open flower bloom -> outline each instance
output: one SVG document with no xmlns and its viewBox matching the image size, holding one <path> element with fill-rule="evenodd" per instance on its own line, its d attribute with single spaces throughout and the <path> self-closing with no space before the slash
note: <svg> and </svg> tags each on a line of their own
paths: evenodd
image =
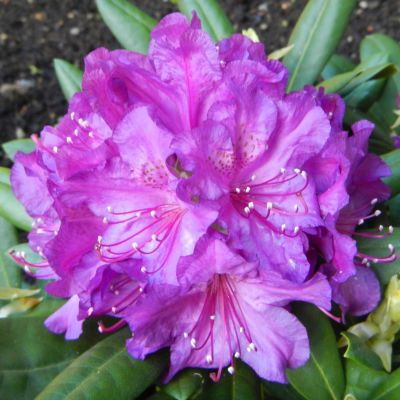
<svg viewBox="0 0 400 400">
<path fill-rule="evenodd" d="M 379 298 L 379 287 L 371 270 L 355 273 L 369 257 L 358 253 L 353 238 L 356 226 L 372 217 L 375 202 L 387 198 L 386 188 L 379 179 L 389 173 L 378 157 L 367 154 L 366 143 L 372 127 L 365 122 L 355 125 L 351 138 L 341 127 L 345 107 L 337 95 L 324 96 L 311 88 L 289 94 L 285 92 L 288 72 L 280 62 L 265 58 L 263 45 L 238 34 L 215 45 L 201 27 L 196 14 L 190 23 L 182 14 L 169 14 L 153 29 L 148 56 L 122 50 L 97 49 L 86 57 L 81 93 L 75 94 L 58 126 L 44 128 L 40 136 L 33 136 L 37 148 L 31 155 L 18 154 L 11 178 L 14 191 L 36 222 L 29 237 L 31 247 L 44 259 L 39 263 L 30 263 L 21 252 L 12 255 L 31 275 L 52 281 L 46 286 L 50 294 L 70 300 L 46 321 L 46 327 L 57 333 L 65 332 L 67 340 L 79 337 L 86 317 L 110 315 L 121 319 L 112 327 L 99 326 L 102 332 L 112 332 L 127 323 L 135 334 L 127 343 L 128 351 L 139 359 L 165 346 L 171 346 L 171 367 L 168 379 L 186 365 L 218 369 L 210 377 L 218 381 L 223 367 L 234 373 L 233 358 L 240 357 L 264 378 L 285 383 L 285 369 L 303 365 L 309 357 L 308 333 L 290 311 L 291 301 L 311 302 L 326 312 L 330 309 L 332 294 L 346 312 L 360 313 L 370 309 Z M 323 268 L 309 262 L 311 251 L 324 257 Z"/>
<path fill-rule="evenodd" d="M 234 373 L 233 358 L 240 358 L 251 366 L 262 378 L 282 382 L 286 381 L 284 370 L 302 365 L 309 358 L 309 349 L 306 331 L 299 321 L 285 308 L 293 300 L 310 302 L 324 308 L 330 308 L 330 286 L 323 274 L 317 274 L 309 281 L 299 284 L 288 281 L 273 272 L 263 273 L 256 263 L 250 263 L 234 252 L 220 239 L 207 239 L 199 242 L 194 255 L 182 258 L 178 268 L 180 291 L 169 288 L 161 294 L 150 292 L 131 309 L 127 319 L 134 335 L 128 342 L 128 351 L 135 357 L 144 357 L 147 353 L 167 345 L 171 345 L 171 367 L 168 378 L 184 367 L 194 367 L 217 368 L 217 373 L 210 374 L 212 379 L 219 380 L 222 368 L 227 366 L 230 373 Z M 149 327 L 158 334 L 149 334 Z"/>
</svg>

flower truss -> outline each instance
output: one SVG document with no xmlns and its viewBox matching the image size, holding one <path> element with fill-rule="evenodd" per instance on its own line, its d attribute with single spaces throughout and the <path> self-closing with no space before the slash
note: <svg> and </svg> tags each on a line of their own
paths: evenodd
<svg viewBox="0 0 400 400">
<path fill-rule="evenodd" d="M 381 178 L 391 174 L 387 166 L 376 156 L 367 152 L 367 144 L 374 125 L 364 120 L 353 125 L 351 133 L 343 130 L 344 103 L 341 98 L 310 87 L 289 94 L 285 92 L 288 74 L 282 63 L 266 58 L 263 45 L 238 34 L 215 45 L 202 29 L 196 14 L 190 23 L 181 14 L 170 14 L 153 29 L 148 56 L 122 50 L 97 49 L 86 57 L 82 92 L 73 96 L 67 113 L 57 127 L 45 127 L 39 136 L 33 136 L 37 148 L 32 154 L 18 154 L 12 173 L 13 190 L 36 222 L 29 238 L 31 247 L 44 259 L 41 263 L 30 264 L 23 253 L 12 254 L 29 274 L 52 281 L 46 287 L 50 294 L 70 300 L 45 322 L 50 331 L 64 333 L 69 340 L 80 336 L 84 320 L 91 316 L 113 316 L 120 320 L 110 328 L 100 324 L 100 332 L 111 332 L 127 324 L 133 333 L 126 346 L 132 356 L 141 359 L 163 347 L 171 348 L 171 365 L 167 380 L 187 365 L 214 369 L 210 376 L 217 381 L 224 367 L 234 374 L 234 358 L 241 358 L 263 378 L 285 383 L 285 369 L 302 366 L 310 356 L 307 332 L 290 310 L 292 300 L 312 303 L 328 314 L 333 300 L 341 307 L 342 314 L 363 315 L 373 310 L 380 298 L 380 287 L 369 264 L 391 262 L 397 255 L 390 244 L 387 257 L 378 258 L 358 252 L 354 236 L 385 237 L 394 230 L 381 226 L 375 233 L 359 231 L 364 222 L 380 214 L 375 205 L 390 195 Z"/>
</svg>

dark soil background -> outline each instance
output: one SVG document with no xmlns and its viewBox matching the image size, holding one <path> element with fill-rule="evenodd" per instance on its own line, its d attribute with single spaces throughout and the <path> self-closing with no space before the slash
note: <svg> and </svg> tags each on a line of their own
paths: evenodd
<svg viewBox="0 0 400 400">
<path fill-rule="evenodd" d="M 66 110 L 66 103 L 58 86 L 52 66 L 53 57 L 63 58 L 81 67 L 83 56 L 97 47 L 102 46 L 112 49 L 120 47 L 99 17 L 93 0 L 0 0 L 0 143 L 15 138 L 25 137 L 40 130 L 46 124 L 55 124 L 57 120 Z M 266 43 L 267 51 L 271 51 L 285 46 L 295 22 L 307 1 L 303 0 L 280 1 L 274 0 L 220 0 L 221 4 L 234 24 L 236 30 L 251 27 L 255 28 L 261 39 Z M 370 32 L 383 32 L 400 41 L 400 0 L 360 1 L 339 50 L 353 59 L 357 59 L 359 40 Z M 136 5 L 157 19 L 174 10 L 175 6 L 165 0 L 130 0 Z M 5 163 L 4 155 L 0 151 L 0 165 Z"/>
</svg>

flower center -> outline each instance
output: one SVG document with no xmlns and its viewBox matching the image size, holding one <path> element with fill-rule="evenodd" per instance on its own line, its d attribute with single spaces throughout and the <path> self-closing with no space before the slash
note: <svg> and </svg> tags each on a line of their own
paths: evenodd
<svg viewBox="0 0 400 400">
<path fill-rule="evenodd" d="M 228 350 L 230 358 L 230 365 L 227 370 L 232 374 L 234 373 L 233 361 L 233 357 L 239 358 L 242 352 L 240 335 L 242 335 L 247 343 L 246 351 L 258 351 L 253 341 L 240 303 L 235 293 L 234 285 L 231 279 L 226 275 L 216 274 L 211 282 L 208 286 L 205 300 L 196 324 L 190 332 L 185 332 L 184 337 L 190 339 L 190 344 L 194 351 L 199 351 L 207 347 L 209 351 L 206 356 L 206 362 L 211 365 L 215 360 L 216 352 L 219 353 L 218 368 L 218 372 L 210 374 L 211 379 L 215 381 L 219 380 L 221 376 L 225 354 Z M 215 350 L 216 341 L 221 348 Z"/>
</svg>

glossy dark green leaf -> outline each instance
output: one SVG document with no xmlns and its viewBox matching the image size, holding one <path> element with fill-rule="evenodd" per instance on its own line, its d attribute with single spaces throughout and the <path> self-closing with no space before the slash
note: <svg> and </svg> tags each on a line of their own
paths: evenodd
<svg viewBox="0 0 400 400">
<path fill-rule="evenodd" d="M 150 32 L 157 22 L 154 19 L 136 7 L 126 0 L 96 0 L 97 8 L 103 20 L 113 34 L 122 46 L 127 49 L 145 54 L 147 53 L 150 39 Z"/>
<path fill-rule="evenodd" d="M 8 184 L 0 183 L 0 216 L 8 220 L 10 223 L 19 228 L 26 231 L 30 231 L 32 226 L 32 221 L 31 217 L 27 214 L 23 206 L 16 198 L 13 193 L 11 188 Z"/>
<path fill-rule="evenodd" d="M 400 226 L 400 194 L 397 194 L 387 201 L 386 204 L 388 206 L 389 210 L 388 214 L 389 220 L 392 225 Z"/>
<path fill-rule="evenodd" d="M 381 361 L 377 354 L 372 351 L 360 338 L 353 334 L 349 332 L 343 332 L 342 335 L 345 340 L 346 340 L 347 348 L 344 354 L 344 357 L 352 360 L 362 364 L 368 367 L 373 368 L 377 370 L 382 370 L 383 366 Z"/>
<path fill-rule="evenodd" d="M 355 65 L 347 58 L 341 55 L 333 54 L 324 68 L 321 75 L 324 80 L 328 80 L 336 75 L 351 71 L 355 68 Z"/>
<path fill-rule="evenodd" d="M 21 280 L 21 270 L 16 266 L 14 262 L 5 255 L 5 252 L 11 247 L 17 244 L 18 240 L 16 231 L 14 227 L 7 221 L 0 217 L 0 283 L 0 287 L 19 287 Z"/>
<path fill-rule="evenodd" d="M 10 172 L 9 168 L 4 167 L 0 167 L 0 183 L 2 183 L 10 185 Z"/>
<path fill-rule="evenodd" d="M 382 257 L 387 256 L 390 252 L 388 245 L 391 244 L 398 247 L 400 242 L 400 229 L 395 228 L 393 234 L 385 238 L 377 239 L 362 237 L 357 238 L 357 247 L 359 252 L 370 255 L 372 257 Z M 372 264 L 372 267 L 383 285 L 387 284 L 392 276 L 400 272 L 400 259 L 398 259 L 393 262 L 389 264 Z"/>
<path fill-rule="evenodd" d="M 176 3 L 180 11 L 190 19 L 192 18 L 192 12 L 195 10 L 202 22 L 202 26 L 216 42 L 224 38 L 229 37 L 234 33 L 233 27 L 228 18 L 219 4 L 217 0 L 175 0 L 172 2 Z"/>
<path fill-rule="evenodd" d="M 203 391 L 205 380 L 209 378 L 205 370 L 201 370 L 187 369 L 180 373 L 170 382 L 166 385 L 162 387 L 162 392 L 170 396 L 170 398 L 177 400 L 186 400 L 191 398 L 199 394 Z"/>
<path fill-rule="evenodd" d="M 291 385 L 287 384 L 278 384 L 280 383 L 265 381 L 264 379 L 263 383 L 263 387 L 268 399 L 270 396 L 274 399 L 283 400 L 304 400 L 305 398 L 298 393 Z"/>
<path fill-rule="evenodd" d="M 53 61 L 54 68 L 56 73 L 56 76 L 60 85 L 62 91 L 66 99 L 68 100 L 77 92 L 81 91 L 81 83 L 83 74 L 81 70 L 72 64 L 64 60 L 55 58 Z"/>
<path fill-rule="evenodd" d="M 306 328 L 309 336 L 311 350 L 310 359 L 304 366 L 297 369 L 288 369 L 287 374 L 289 382 L 294 388 L 298 392 L 306 399 L 311 400 L 318 400 L 322 399 L 331 400 L 342 400 L 344 391 L 345 380 L 344 379 L 344 373 L 336 343 L 336 339 L 331 325 L 327 318 L 315 307 L 309 304 L 297 304 L 295 308 L 295 313 Z"/>
<path fill-rule="evenodd" d="M 309 0 L 304 10 L 293 31 L 289 40 L 289 44 L 294 44 L 294 48 L 284 59 L 284 63 L 292 74 L 288 86 L 288 91 L 300 89 L 307 84 L 312 84 L 317 80 L 326 64 L 332 55 L 340 40 L 346 28 L 351 12 L 358 2 L 354 0 L 338 1 L 324 0 Z"/>
<path fill-rule="evenodd" d="M 368 110 L 373 104 L 381 95 L 384 89 L 386 83 L 386 79 L 383 78 L 379 79 L 375 79 L 367 81 L 363 83 L 357 87 L 350 93 L 344 98 L 346 105 L 358 109 L 364 110 Z"/>
<path fill-rule="evenodd" d="M 346 359 L 346 396 L 351 395 L 358 400 L 377 400 L 371 396 L 371 392 L 383 382 L 387 379 L 388 375 L 386 372 L 373 369 L 351 359 Z"/>
<path fill-rule="evenodd" d="M 393 372 L 374 389 L 370 395 L 370 399 L 377 400 L 398 400 L 400 397 L 400 369 Z"/>
<path fill-rule="evenodd" d="M 35 143 L 30 139 L 16 139 L 4 143 L 3 142 L 2 147 L 4 151 L 11 160 L 14 160 L 15 154 L 19 151 L 26 153 L 28 153 L 32 152 L 35 148 Z"/>
<path fill-rule="evenodd" d="M 127 331 L 123 330 L 105 339 L 87 351 L 78 358 L 52 381 L 37 398 L 37 400 L 70 400 L 77 399 L 82 400 L 86 399 L 107 400 L 114 398 L 117 393 L 119 400 L 131 400 L 138 396 L 157 380 L 167 366 L 167 357 L 165 351 L 148 357 L 145 361 L 134 360 L 126 351 L 125 342 L 128 336 Z"/>
<path fill-rule="evenodd" d="M 0 364 L 0 399 L 6 399 L 31 400 L 61 371 L 65 368 L 78 356 L 100 339 L 100 335 L 96 333 L 94 326 L 86 330 L 82 337 L 77 341 L 65 341 L 63 336 L 51 334 L 43 325 L 45 317 L 29 313 L 21 317 L 0 319 L 0 347 L 1 351 Z"/>
<path fill-rule="evenodd" d="M 400 149 L 397 149 L 381 156 L 386 163 L 390 166 L 392 173 L 391 177 L 385 178 L 385 182 L 391 187 L 392 191 L 392 195 L 400 193 Z"/>
</svg>

